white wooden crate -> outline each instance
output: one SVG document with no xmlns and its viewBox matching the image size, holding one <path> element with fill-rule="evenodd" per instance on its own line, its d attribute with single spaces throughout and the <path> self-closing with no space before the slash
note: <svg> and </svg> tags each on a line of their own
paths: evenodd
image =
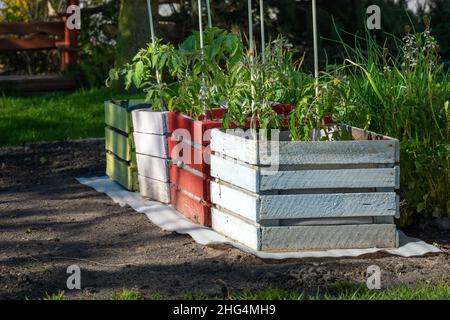
<svg viewBox="0 0 450 320">
<path fill-rule="evenodd" d="M 140 109 L 132 112 L 132 116 L 134 132 L 133 132 L 136 149 L 136 155 L 141 195 L 164 203 L 170 203 L 169 163 L 168 147 L 167 142 L 168 131 L 167 122 L 167 112 L 160 112 L 149 109 Z"/>
<path fill-rule="evenodd" d="M 139 181 L 140 193 L 143 197 L 149 198 L 166 204 L 170 203 L 170 182 L 164 182 L 157 180 L 145 177 L 139 175 L 138 177 Z"/>
<path fill-rule="evenodd" d="M 160 111 L 154 111 L 150 109 L 140 109 L 132 112 L 132 115 L 134 132 L 162 135 L 168 135 L 167 116 L 168 112 Z"/>
<path fill-rule="evenodd" d="M 248 139 L 239 134 L 226 133 L 223 129 L 212 131 L 211 149 L 214 153 L 211 158 L 211 175 L 216 179 L 211 184 L 211 195 L 214 206 L 212 227 L 227 236 L 260 250 L 273 250 L 390 247 L 397 246 L 394 218 L 399 216 L 399 200 L 395 190 L 399 188 L 399 145 L 397 140 L 345 126 L 344 129 L 352 133 L 354 139 L 377 139 L 367 140 L 303 142 L 279 141 L 279 168 L 275 171 L 268 170 L 269 158 L 272 151 L 266 148 L 273 143 Z M 314 234 L 330 235 L 319 239 Z M 248 228 L 252 230 L 249 240 Z"/>
<path fill-rule="evenodd" d="M 168 159 L 168 155 L 167 136 L 163 135 L 152 134 L 146 133 L 134 132 L 134 138 L 136 149 L 136 153 L 156 157 Z"/>
</svg>

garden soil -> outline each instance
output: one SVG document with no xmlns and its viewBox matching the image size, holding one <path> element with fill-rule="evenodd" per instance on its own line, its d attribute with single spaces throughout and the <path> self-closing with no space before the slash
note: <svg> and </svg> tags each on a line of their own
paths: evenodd
<svg viewBox="0 0 450 320">
<path fill-rule="evenodd" d="M 273 261 L 262 260 L 229 246 L 211 248 L 197 244 L 189 236 L 163 231 L 151 223 L 145 215 L 137 213 L 131 208 L 123 208 L 116 204 L 107 196 L 77 182 L 75 177 L 103 176 L 105 171 L 104 140 L 95 139 L 80 141 L 26 144 L 22 147 L 0 147 L 0 299 L 44 299 L 46 295 L 63 291 L 68 299 L 106 299 L 125 288 L 137 291 L 145 298 L 181 298 L 191 294 L 200 294 L 222 298 L 229 294 L 275 288 L 315 293 L 340 280 L 365 283 L 368 265 L 378 265 L 382 272 L 382 286 L 387 287 L 402 283 L 412 284 L 422 281 L 450 281 L 450 231 L 440 231 L 427 224 L 404 230 L 407 235 L 419 238 L 440 248 L 442 253 L 406 258 L 379 253 L 353 258 L 334 258 Z M 81 270 L 81 290 L 69 290 L 66 285 L 67 267 L 77 264 Z"/>
</svg>

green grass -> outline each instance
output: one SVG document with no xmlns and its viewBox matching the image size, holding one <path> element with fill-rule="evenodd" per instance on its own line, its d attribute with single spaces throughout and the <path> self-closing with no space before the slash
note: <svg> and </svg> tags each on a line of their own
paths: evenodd
<svg viewBox="0 0 450 320">
<path fill-rule="evenodd" d="M 20 145 L 26 142 L 41 141 L 49 141 L 98 137 L 104 137 L 104 110 L 103 101 L 113 99 L 141 98 L 137 95 L 114 93 L 111 89 L 103 88 L 99 89 L 82 90 L 72 93 L 54 93 L 38 96 L 13 96 L 5 94 L 0 96 L 0 146 L 9 146 Z"/>
<path fill-rule="evenodd" d="M 46 298 L 45 296 L 44 300 L 66 300 L 66 299 L 64 291 L 59 291 L 58 293 L 54 293 L 50 295 L 47 292 L 46 294 Z"/>
<path fill-rule="evenodd" d="M 111 299 L 114 300 L 143 300 L 143 296 L 139 293 L 135 291 L 127 289 L 124 289 L 120 292 L 112 294 Z"/>
<path fill-rule="evenodd" d="M 450 283 L 443 282 L 434 284 L 420 283 L 413 286 L 403 285 L 380 290 L 370 290 L 363 284 L 344 282 L 339 282 L 332 285 L 325 291 L 319 290 L 314 294 L 297 291 L 289 291 L 273 288 L 266 289 L 262 291 L 256 292 L 245 291 L 238 294 L 232 295 L 227 299 L 234 300 L 450 300 Z M 222 297 L 209 297 L 205 295 L 198 295 L 188 294 L 183 296 L 183 299 L 194 300 L 203 300 L 220 298 Z"/>
</svg>

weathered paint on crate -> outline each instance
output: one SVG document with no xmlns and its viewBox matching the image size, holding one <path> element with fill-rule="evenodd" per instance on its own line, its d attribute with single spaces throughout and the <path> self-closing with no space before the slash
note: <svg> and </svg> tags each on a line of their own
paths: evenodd
<svg viewBox="0 0 450 320">
<path fill-rule="evenodd" d="M 176 188 L 173 184 L 171 187 L 171 203 L 174 208 L 181 213 L 186 217 L 195 222 L 202 225 L 207 226 L 211 226 L 211 204 L 206 202 L 205 201 L 185 192 L 180 190 Z"/>
<path fill-rule="evenodd" d="M 134 132 L 133 134 L 136 147 L 137 164 L 139 175 L 140 192 L 142 196 L 164 203 L 170 203 L 170 188 L 168 167 L 169 161 L 167 138 L 169 133 L 167 123 L 167 112 L 154 111 L 151 109 L 140 109 L 132 112 L 132 116 Z"/>
<path fill-rule="evenodd" d="M 170 203 L 170 183 L 164 182 L 149 178 L 139 175 L 138 177 L 139 181 L 139 185 L 140 193 L 143 197 L 149 198 L 163 203 L 168 204 Z"/>
<path fill-rule="evenodd" d="M 105 113 L 105 148 L 107 151 L 107 167 L 106 174 L 112 179 L 131 191 L 139 190 L 136 169 L 136 159 L 135 148 L 132 133 L 132 129 L 131 112 L 127 109 L 137 107 L 143 102 L 139 100 L 133 100 L 127 103 L 123 102 L 107 101 L 104 103 Z"/>
<path fill-rule="evenodd" d="M 170 180 L 173 186 L 171 194 L 172 200 L 172 205 L 182 214 L 195 222 L 203 225 L 210 226 L 211 222 L 211 208 L 209 192 L 210 167 L 204 157 L 206 148 L 209 144 L 210 136 L 206 133 L 213 128 L 220 128 L 222 124 L 220 119 L 222 118 L 224 111 L 223 109 L 208 111 L 209 117 L 217 120 L 195 120 L 185 115 L 172 112 L 168 113 L 168 128 L 171 133 L 169 140 L 169 154 L 172 158 L 172 164 L 170 168 Z M 188 158 L 187 162 L 182 160 Z"/>
<path fill-rule="evenodd" d="M 394 224 L 360 224 L 354 225 L 286 226 L 262 227 L 229 212 L 225 212 L 216 208 L 212 208 L 212 225 L 215 230 L 255 250 L 278 251 L 313 250 L 338 249 L 351 249 L 370 248 L 374 247 L 381 248 L 392 248 L 398 246 L 398 235 Z"/>
<path fill-rule="evenodd" d="M 109 127 L 105 127 L 105 146 L 106 150 L 110 151 L 120 158 L 126 161 L 131 161 L 135 158 L 133 145 L 133 141 L 131 135 L 127 136 Z"/>
<path fill-rule="evenodd" d="M 131 166 L 125 161 L 119 158 L 110 152 L 108 150 L 106 153 L 106 172 L 108 176 L 114 181 L 120 184 L 128 190 L 133 191 L 137 191 L 139 187 L 138 182 L 137 172 L 136 168 Z"/>
</svg>

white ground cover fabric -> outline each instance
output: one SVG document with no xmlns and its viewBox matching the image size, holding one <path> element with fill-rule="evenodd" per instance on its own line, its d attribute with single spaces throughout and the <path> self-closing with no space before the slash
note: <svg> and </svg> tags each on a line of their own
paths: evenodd
<svg viewBox="0 0 450 320">
<path fill-rule="evenodd" d="M 336 257 L 354 257 L 365 254 L 378 252 L 382 251 L 390 254 L 404 257 L 419 256 L 429 253 L 439 253 L 439 249 L 418 239 L 406 236 L 403 232 L 399 231 L 400 237 L 400 247 L 393 249 L 381 249 L 377 248 L 365 249 L 338 249 L 319 251 L 279 252 L 258 252 L 232 240 L 227 238 L 220 234 L 209 228 L 198 225 L 188 220 L 171 207 L 160 203 L 142 198 L 139 193 L 129 192 L 105 176 L 106 177 L 76 178 L 79 182 L 109 196 L 113 201 L 121 206 L 129 206 L 137 212 L 145 214 L 150 220 L 154 224 L 167 231 L 190 235 L 197 243 L 204 245 L 221 245 L 228 244 L 263 259 L 271 259 Z"/>
</svg>

